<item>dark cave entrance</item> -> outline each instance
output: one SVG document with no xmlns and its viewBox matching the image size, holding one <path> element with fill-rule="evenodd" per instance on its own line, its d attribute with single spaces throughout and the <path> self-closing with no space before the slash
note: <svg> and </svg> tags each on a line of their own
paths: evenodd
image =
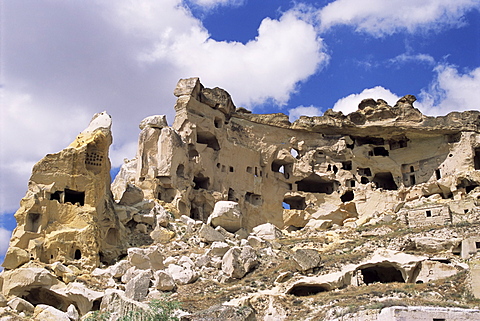
<svg viewBox="0 0 480 321">
<path fill-rule="evenodd" d="M 296 285 L 289 290 L 288 293 L 297 296 L 308 296 L 313 295 L 319 293 L 328 291 L 328 290 L 325 286 L 321 285 Z"/>
<path fill-rule="evenodd" d="M 321 193 L 332 194 L 334 191 L 336 186 L 335 181 L 327 181 L 315 174 L 313 174 L 300 181 L 296 182 L 298 191 L 308 192 L 313 193 Z"/>
<path fill-rule="evenodd" d="M 369 284 L 377 282 L 384 283 L 390 283 L 395 282 L 406 283 L 400 271 L 394 267 L 390 265 L 376 265 L 364 268 L 360 270 L 363 277 L 364 284 Z"/>
<path fill-rule="evenodd" d="M 391 173 L 389 172 L 381 172 L 383 173 L 378 173 L 374 175 L 373 182 L 376 184 L 377 188 L 382 188 L 386 190 L 397 190 L 398 188 L 395 182 Z"/>
</svg>

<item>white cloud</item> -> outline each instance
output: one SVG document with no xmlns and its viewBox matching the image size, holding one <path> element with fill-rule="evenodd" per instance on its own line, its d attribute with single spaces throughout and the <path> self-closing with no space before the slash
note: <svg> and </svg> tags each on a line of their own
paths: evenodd
<svg viewBox="0 0 480 321">
<path fill-rule="evenodd" d="M 204 8 L 210 9 L 219 6 L 239 6 L 243 5 L 245 1 L 243 0 L 191 0 L 189 1 L 199 6 L 206 7 Z"/>
<path fill-rule="evenodd" d="M 480 3 L 476 0 L 391 0 L 387 1 L 383 0 L 336 0 L 319 10 L 319 17 L 322 30 L 326 30 L 335 25 L 349 25 L 355 28 L 357 31 L 366 32 L 376 36 L 381 36 L 390 34 L 401 31 L 414 32 L 418 30 L 437 30 L 446 26 L 460 26 L 463 22 L 462 18 L 465 13 L 473 8 L 480 9 Z"/>
<path fill-rule="evenodd" d="M 0 154 L 0 208 L 4 211 L 11 212 L 18 208 L 20 199 L 26 191 L 28 179 L 34 164 L 48 153 L 57 152 L 70 144 L 78 133 L 87 125 L 91 116 L 79 109 L 66 111 L 56 106 L 43 105 L 35 102 L 31 95 L 23 93 L 10 91 L 5 88 L 1 88 L 2 103 L 0 137 L 2 138 Z M 63 133 L 71 133 L 66 135 Z"/>
<path fill-rule="evenodd" d="M 400 97 L 393 93 L 391 91 L 380 86 L 376 86 L 376 87 L 365 89 L 359 94 L 351 94 L 345 97 L 338 100 L 334 105 L 333 110 L 342 112 L 346 115 L 357 110 L 359 104 L 363 99 L 372 98 L 376 100 L 381 99 L 385 100 L 389 105 L 393 106 L 397 102 Z"/>
<path fill-rule="evenodd" d="M 439 65 L 435 68 L 436 76 L 428 87 L 424 89 L 417 95 L 418 101 L 413 104 L 417 108 L 425 115 L 434 116 L 445 115 L 453 111 L 480 110 L 480 67 L 464 73 L 459 72 L 455 66 L 449 65 Z M 352 94 L 338 100 L 332 108 L 336 111 L 341 111 L 346 114 L 356 111 L 361 100 L 368 98 L 378 99 L 380 98 L 386 100 L 389 105 L 393 106 L 400 97 L 390 91 L 380 86 L 368 89 L 364 89 L 360 94 Z"/>
<path fill-rule="evenodd" d="M 8 248 L 11 235 L 12 232 L 4 228 L 0 227 L 0 257 L 4 257 L 5 254 Z"/>
<path fill-rule="evenodd" d="M 207 85 L 222 84 L 234 98 L 237 105 L 251 107 L 271 99 L 280 104 L 285 104 L 296 89 L 298 83 L 305 80 L 316 72 L 322 65 L 327 63 L 329 57 L 323 51 L 323 42 L 317 35 L 314 27 L 300 18 L 300 14 L 294 11 L 288 11 L 278 20 L 265 18 L 259 27 L 257 37 L 245 44 L 234 42 L 220 42 L 209 38 L 206 30 L 194 27 L 188 32 L 172 39 L 157 39 L 155 50 L 144 52 L 140 59 L 151 65 L 159 61 L 167 61 L 180 70 L 185 74 L 194 75 L 200 75 L 203 82 Z M 167 45 L 170 40 L 174 42 Z"/>
<path fill-rule="evenodd" d="M 296 120 L 302 116 L 320 116 L 322 113 L 321 109 L 317 107 L 313 106 L 299 106 L 297 107 L 289 110 L 289 120 L 292 122 Z"/>
<path fill-rule="evenodd" d="M 431 55 L 425 54 L 413 54 L 403 53 L 389 60 L 390 63 L 395 64 L 403 64 L 413 62 L 423 63 L 429 65 L 435 65 L 435 60 Z"/>
<path fill-rule="evenodd" d="M 288 11 L 278 19 L 264 19 L 259 27 L 257 37 L 246 44 L 214 41 L 199 19 L 195 18 L 182 0 L 125 0 L 113 1 L 97 0 L 86 4 L 82 2 L 30 1 L 17 0 L 3 4 L 2 38 L 2 105 L 0 121 L 1 138 L 0 181 L 0 208 L 2 213 L 14 211 L 25 193 L 32 166 L 45 155 L 65 148 L 88 123 L 93 114 L 105 110 L 112 116 L 114 141 L 111 151 L 112 166 L 120 166 L 124 159 L 134 157 L 139 130 L 138 125 L 144 117 L 154 114 L 166 114 L 169 122 L 173 121 L 175 98 L 172 93 L 178 79 L 199 76 L 207 87 L 220 86 L 230 92 L 238 106 L 244 105 L 251 108 L 270 99 L 284 105 L 300 83 L 316 72 L 328 59 L 314 27 L 295 11 Z M 231 5 L 236 1 L 215 1 L 204 4 Z"/>
<path fill-rule="evenodd" d="M 439 65 L 435 70 L 437 73 L 436 77 L 427 89 L 422 90 L 419 96 L 423 103 L 419 108 L 424 114 L 431 115 L 444 115 L 452 111 L 480 110 L 480 67 L 464 73 L 459 72 L 455 66 L 447 65 Z"/>
</svg>

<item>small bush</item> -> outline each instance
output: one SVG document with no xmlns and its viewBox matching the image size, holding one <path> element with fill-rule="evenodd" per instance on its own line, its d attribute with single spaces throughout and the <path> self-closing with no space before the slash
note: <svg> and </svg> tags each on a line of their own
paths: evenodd
<svg viewBox="0 0 480 321">
<path fill-rule="evenodd" d="M 93 311 L 83 320 L 86 321 L 108 321 L 110 316 L 110 313 L 108 312 Z"/>
<path fill-rule="evenodd" d="M 118 321 L 176 321 L 179 319 L 177 317 L 173 316 L 174 310 L 180 307 L 180 303 L 176 301 L 159 300 L 155 299 L 149 302 L 149 311 L 130 311 L 124 316 L 118 319 Z"/>
</svg>

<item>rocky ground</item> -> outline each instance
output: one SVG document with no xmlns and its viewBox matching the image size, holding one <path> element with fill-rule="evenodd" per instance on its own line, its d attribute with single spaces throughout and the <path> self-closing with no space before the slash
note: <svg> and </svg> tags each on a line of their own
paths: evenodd
<svg viewBox="0 0 480 321">
<path fill-rule="evenodd" d="M 111 321 L 131 309 L 142 309 L 152 298 L 181 303 L 175 314 L 184 320 L 331 320 L 344 317 L 367 316 L 389 306 L 432 306 L 441 307 L 480 308 L 480 301 L 472 295 L 469 277 L 469 262 L 478 260 L 480 252 L 463 259 L 456 251 L 461 240 L 478 235 L 480 223 L 465 223 L 453 225 L 409 228 L 401 215 L 386 215 L 374 218 L 361 227 L 335 226 L 328 230 L 279 230 L 270 224 L 264 224 L 248 234 L 242 230 L 234 234 L 219 227 L 215 228 L 185 216 L 175 221 L 162 206 L 157 204 L 157 230 L 171 237 L 163 242 L 129 249 L 126 257 L 112 265 L 96 269 L 91 273 L 77 269 L 74 265 L 44 264 L 32 261 L 15 270 L 3 273 L 4 292 L 13 291 L 20 286 L 28 288 L 28 281 L 12 281 L 9 273 L 34 268 L 41 269 L 66 286 L 81 284 L 82 296 L 92 301 L 91 310 L 100 309 L 93 317 L 91 312 L 82 318 L 99 318 L 100 313 L 109 313 Z M 373 282 L 369 284 L 356 284 L 352 281 L 339 281 L 329 276 L 347 273 L 351 266 L 358 267 L 375 261 L 372 257 L 384 248 L 382 264 L 389 263 L 408 274 L 409 264 L 423 264 L 427 261 L 442 265 L 433 270 L 432 280 L 422 283 L 408 282 Z M 38 320 L 51 320 L 47 305 L 9 302 L 2 300 L 1 320 L 27 320 L 34 316 Z M 79 305 L 67 291 L 53 290 L 45 292 L 40 300 L 55 303 L 48 295 L 60 300 L 64 306 L 72 304 L 78 309 L 70 309 L 70 314 L 60 311 L 62 320 L 77 319 Z M 24 299 L 32 301 L 32 295 L 44 281 L 38 279 Z M 409 255 L 407 262 L 394 257 L 398 254 Z M 448 271 L 449 277 L 442 277 L 442 271 Z M 302 282 L 308 286 L 294 287 Z"/>
</svg>

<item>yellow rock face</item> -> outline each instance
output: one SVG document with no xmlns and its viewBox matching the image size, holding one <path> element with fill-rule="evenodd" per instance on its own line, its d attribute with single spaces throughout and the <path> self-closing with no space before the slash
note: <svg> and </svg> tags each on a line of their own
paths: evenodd
<svg viewBox="0 0 480 321">
<path fill-rule="evenodd" d="M 113 201 L 110 190 L 110 162 L 108 156 L 108 150 L 112 140 L 110 129 L 111 122 L 110 116 L 105 113 L 101 113 L 94 116 L 89 127 L 80 134 L 70 146 L 55 154 L 48 154 L 34 166 L 27 193 L 15 215 L 18 224 L 11 239 L 11 247 L 24 248 L 30 258 L 46 263 L 60 262 L 76 265 L 84 269 L 92 269 L 99 265 L 101 260 L 107 261 L 117 257 L 122 246 L 121 236 L 123 227 L 119 223 L 113 210 Z M 6 257 L 4 267 L 13 269 L 12 263 L 19 254 L 10 250 Z"/>
</svg>

